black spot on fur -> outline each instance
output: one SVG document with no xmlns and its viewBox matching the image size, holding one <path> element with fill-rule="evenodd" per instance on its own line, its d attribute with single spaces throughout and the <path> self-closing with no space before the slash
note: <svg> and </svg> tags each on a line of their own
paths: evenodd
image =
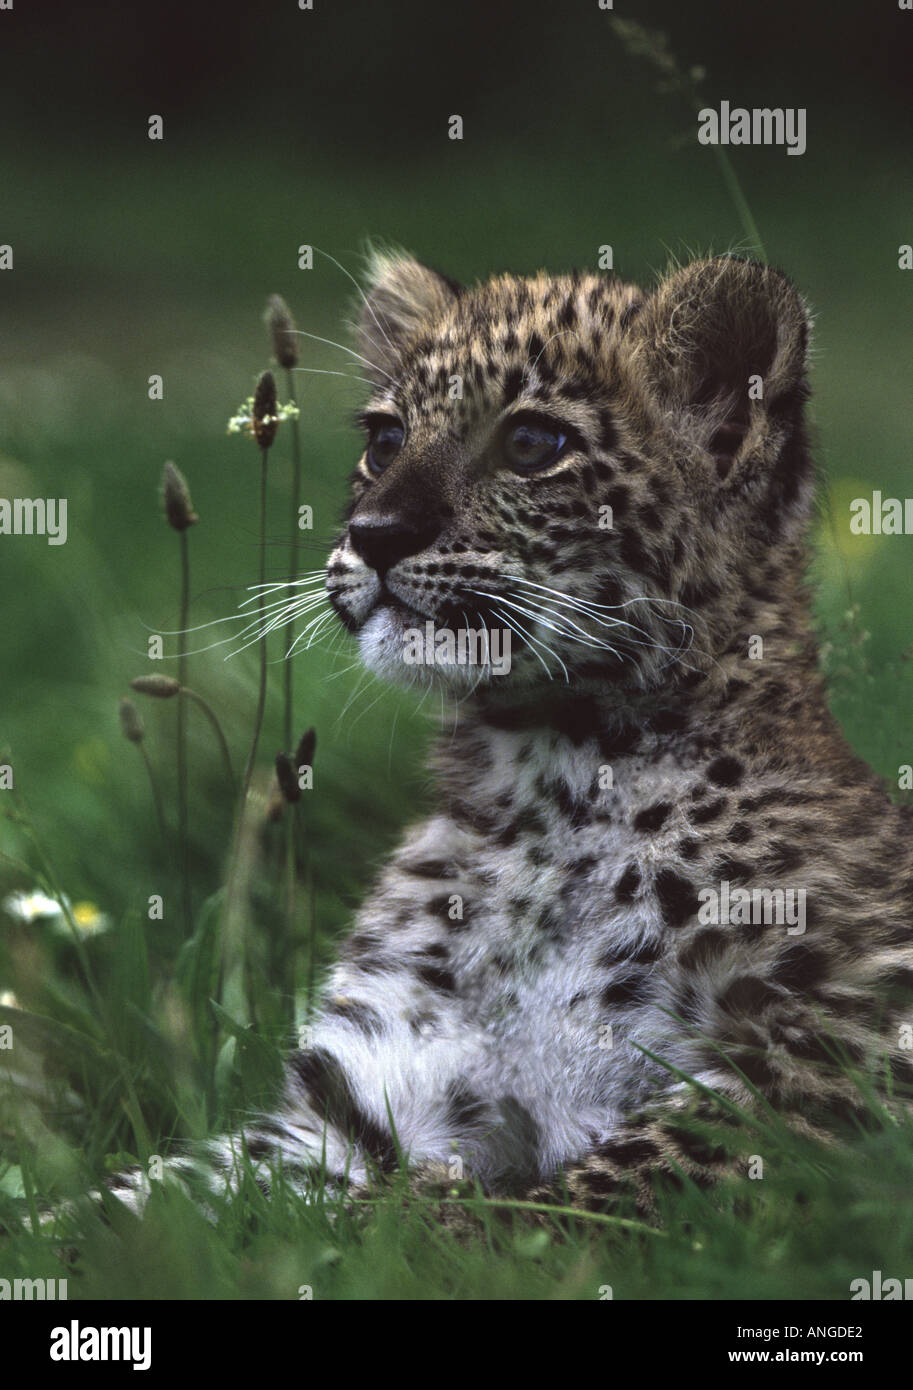
<svg viewBox="0 0 913 1390">
<path fill-rule="evenodd" d="M 789 1047 L 793 1056 L 816 1063 L 831 1064 L 847 1061 L 858 1063 L 864 1057 L 864 1049 L 861 1045 L 846 1038 L 835 1038 L 809 1032 L 796 1039 L 791 1039 Z"/>
<path fill-rule="evenodd" d="M 734 1016 L 753 1016 L 760 1012 L 766 1005 L 780 1001 L 782 997 L 780 993 L 765 981 L 755 976 L 746 975 L 736 978 L 717 999 L 720 1007 Z"/>
<path fill-rule="evenodd" d="M 329 1003 L 327 1007 L 328 1015 L 343 1019 L 367 1035 L 376 1035 L 383 1031 L 383 1021 L 379 1013 L 369 1005 L 346 999 L 340 999 Z"/>
<path fill-rule="evenodd" d="M 613 420 L 608 411 L 602 410 L 599 415 L 599 443 L 601 448 L 607 451 L 613 450 L 617 442 L 617 431 Z"/>
<path fill-rule="evenodd" d="M 369 974 L 381 972 L 385 967 L 385 963 L 373 954 L 381 948 L 381 939 L 370 933 L 356 933 L 345 942 L 342 949 L 343 956 L 350 960 L 364 972 Z"/>
<path fill-rule="evenodd" d="M 255 1161 L 265 1157 L 273 1151 L 273 1145 L 264 1137 L 255 1134 L 246 1136 L 246 1147 L 249 1157 Z"/>
<path fill-rule="evenodd" d="M 426 903 L 426 910 L 432 915 L 445 922 L 448 928 L 456 930 L 465 926 L 469 917 L 469 909 L 464 899 L 462 903 L 462 918 L 450 918 L 451 902 L 451 897 L 456 895 L 445 894 L 438 894 Z"/>
<path fill-rule="evenodd" d="M 743 862 L 731 857 L 723 857 L 710 869 L 710 876 L 721 881 L 737 882 L 750 878 L 752 874 L 750 866 Z"/>
<path fill-rule="evenodd" d="M 633 820 L 634 830 L 650 832 L 658 830 L 663 824 L 667 818 L 671 809 L 670 802 L 660 802 L 638 813 Z"/>
<path fill-rule="evenodd" d="M 699 903 L 697 893 L 692 883 L 671 869 L 662 869 L 656 879 L 656 889 L 664 919 L 668 926 L 678 928 L 698 911 Z"/>
<path fill-rule="evenodd" d="M 623 756 L 634 751 L 640 743 L 640 731 L 631 725 L 612 732 L 599 735 L 599 746 L 600 754 L 606 761 L 610 761 L 613 757 Z"/>
<path fill-rule="evenodd" d="M 739 1048 L 734 1051 L 733 1060 L 749 1081 L 759 1090 L 768 1094 L 775 1092 L 781 1081 L 778 1071 L 760 1048 Z M 714 1056 L 713 1061 L 719 1060 Z"/>
<path fill-rule="evenodd" d="M 718 928 L 708 927 L 698 932 L 679 957 L 679 964 L 683 970 L 693 970 L 708 965 L 726 952 L 729 943 L 726 933 Z"/>
<path fill-rule="evenodd" d="M 599 1147 L 598 1154 L 624 1168 L 652 1162 L 659 1156 L 660 1150 L 655 1141 L 645 1136 L 635 1136 L 628 1138 L 619 1138 Z"/>
<path fill-rule="evenodd" d="M 419 877 L 438 879 L 445 878 L 452 878 L 457 876 L 457 871 L 454 866 L 443 860 L 437 859 L 428 859 L 401 865 L 403 872 Z"/>
<path fill-rule="evenodd" d="M 617 901 L 626 903 L 632 901 L 635 894 L 640 885 L 641 879 L 640 871 L 634 863 L 628 865 L 615 885 L 614 892 Z"/>
<path fill-rule="evenodd" d="M 790 944 L 782 950 L 775 963 L 770 976 L 776 983 L 794 991 L 803 991 L 813 988 L 830 974 L 828 955 L 823 951 L 802 941 Z"/>
<path fill-rule="evenodd" d="M 389 1171 L 396 1166 L 396 1154 L 392 1139 L 368 1116 L 364 1113 L 352 1093 L 346 1076 L 338 1060 L 321 1048 L 306 1052 L 297 1052 L 292 1055 L 291 1068 L 299 1087 L 319 1117 L 330 1123 L 344 1136 L 352 1139 L 385 1171 Z"/>
<path fill-rule="evenodd" d="M 682 1157 L 703 1167 L 715 1167 L 725 1162 L 728 1156 L 725 1147 L 712 1142 L 709 1137 L 702 1134 L 696 1128 L 692 1130 L 683 1125 L 667 1125 L 665 1132 L 674 1143 Z"/>
<path fill-rule="evenodd" d="M 618 606 L 623 601 L 623 591 L 618 581 L 609 575 L 601 579 L 595 591 L 595 601 L 610 607 Z"/>
<path fill-rule="evenodd" d="M 809 793 L 793 792 L 786 789 L 777 789 L 758 794 L 753 796 L 740 798 L 737 806 L 740 811 L 750 812 L 770 806 L 782 807 L 787 806 L 808 806 L 821 799 L 818 795 Z"/>
<path fill-rule="evenodd" d="M 655 732 L 665 734 L 679 733 L 687 725 L 687 715 L 681 710 L 667 710 L 658 712 L 651 717 L 650 723 Z"/>
<path fill-rule="evenodd" d="M 696 1024 L 701 1021 L 701 1010 L 702 998 L 693 984 L 687 983 L 677 993 L 673 1007 L 674 1012 L 687 1023 Z"/>
<path fill-rule="evenodd" d="M 426 1036 L 434 1030 L 438 1021 L 437 1015 L 430 1011 L 426 1010 L 410 1016 L 409 1021 L 410 1028 L 416 1035 Z"/>
<path fill-rule="evenodd" d="M 726 802 L 722 797 L 711 802 L 696 806 L 692 809 L 691 816 L 692 821 L 698 824 L 706 824 L 716 819 L 723 812 Z"/>
<path fill-rule="evenodd" d="M 446 1123 L 454 1129 L 461 1131 L 479 1124 L 484 1118 L 487 1112 L 487 1107 L 484 1101 L 470 1090 L 469 1086 L 464 1081 L 450 1082 L 446 1095 L 447 1116 Z"/>
<path fill-rule="evenodd" d="M 620 557 L 627 567 L 639 574 L 650 573 L 652 568 L 651 556 L 644 546 L 639 536 L 635 531 L 628 529 L 623 532 L 620 548 Z"/>
<path fill-rule="evenodd" d="M 577 799 L 563 781 L 556 781 L 548 784 L 547 794 L 553 797 L 561 811 L 574 828 L 578 828 L 591 820 L 591 812 L 586 803 Z"/>
<path fill-rule="evenodd" d="M 765 867 L 772 874 L 782 874 L 789 873 L 800 867 L 804 861 L 804 856 L 801 849 L 797 845 L 781 840 L 771 841 L 770 853 L 765 860 Z"/>
<path fill-rule="evenodd" d="M 702 607 L 712 600 L 718 597 L 720 593 L 720 586 L 713 581 L 705 580 L 703 584 L 697 583 L 686 583 L 681 589 L 681 602 L 688 607 Z"/>
<path fill-rule="evenodd" d="M 522 368 L 515 367 L 506 372 L 502 389 L 504 404 L 509 404 L 519 395 L 523 382 Z"/>
<path fill-rule="evenodd" d="M 619 977 L 604 988 L 600 996 L 601 1005 L 606 1008 L 616 1005 L 643 1003 L 649 996 L 648 977 L 642 972 L 636 972 Z"/>
<path fill-rule="evenodd" d="M 579 1176 L 588 1193 L 597 1198 L 609 1198 L 616 1195 L 623 1190 L 623 1182 L 615 1175 L 606 1170 L 595 1168 L 589 1168 Z"/>
<path fill-rule="evenodd" d="M 643 305 L 644 300 L 635 300 L 627 306 L 622 312 L 619 319 L 619 326 L 622 332 L 626 332 L 630 325 L 639 313 Z"/>
<path fill-rule="evenodd" d="M 455 980 L 452 972 L 448 969 L 431 964 L 426 964 L 419 967 L 416 973 L 423 982 L 433 989 L 445 993 L 453 993 L 455 989 Z"/>
<path fill-rule="evenodd" d="M 551 940 L 559 940 L 562 935 L 565 923 L 563 914 L 556 904 L 548 904 L 540 909 L 534 924 L 535 930 Z"/>
<path fill-rule="evenodd" d="M 577 309 L 573 299 L 568 298 L 563 304 L 559 310 L 556 317 L 556 321 L 562 330 L 568 330 L 573 328 L 577 321 Z"/>
<path fill-rule="evenodd" d="M 890 969 L 879 976 L 879 987 L 888 995 L 892 997 L 901 997 L 908 1000 L 913 994 L 913 966 L 897 966 Z"/>
<path fill-rule="evenodd" d="M 650 964 L 661 958 L 663 953 L 662 942 L 652 939 L 648 939 L 635 946 L 625 943 L 617 944 L 611 947 L 601 956 L 599 964 L 604 967 L 609 968 L 618 964 L 628 962 Z"/>
<path fill-rule="evenodd" d="M 606 495 L 606 501 L 611 506 L 613 521 L 617 520 L 626 514 L 629 504 L 629 493 L 627 489 L 619 484 L 610 489 Z"/>
</svg>

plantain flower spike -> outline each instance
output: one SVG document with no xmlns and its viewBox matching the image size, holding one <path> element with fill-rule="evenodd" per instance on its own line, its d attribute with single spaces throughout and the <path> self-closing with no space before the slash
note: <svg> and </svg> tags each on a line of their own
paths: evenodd
<svg viewBox="0 0 913 1390">
<path fill-rule="evenodd" d="M 277 393 L 275 381 L 272 372 L 266 371 L 259 377 L 253 398 L 253 432 L 257 443 L 261 449 L 268 449 L 274 441 L 279 421 Z"/>
<path fill-rule="evenodd" d="M 141 717 L 136 707 L 130 699 L 124 698 L 120 700 L 119 711 L 122 730 L 125 737 L 131 742 L 138 743 L 142 741 L 144 736 L 144 725 Z"/>
<path fill-rule="evenodd" d="M 316 745 L 316 732 L 312 726 L 303 735 L 300 741 L 294 757 L 293 765 L 296 771 L 303 766 L 312 766 Z"/>
<path fill-rule="evenodd" d="M 167 521 L 176 531 L 183 532 L 200 519 L 194 510 L 188 486 L 183 476 L 172 461 L 167 461 L 164 466 L 162 484 L 162 496 Z"/>
<path fill-rule="evenodd" d="M 295 322 L 284 299 L 278 295 L 272 295 L 268 301 L 265 320 L 271 338 L 274 356 L 280 366 L 287 369 L 295 368 L 299 359 L 299 352 Z"/>
<path fill-rule="evenodd" d="M 295 769 L 288 755 L 282 751 L 276 755 L 275 764 L 276 774 L 279 787 L 285 800 L 290 803 L 297 803 L 300 799 L 300 790 Z"/>
<path fill-rule="evenodd" d="M 156 698 L 166 699 L 175 696 L 181 689 L 179 682 L 172 677 L 162 674 L 153 674 L 136 678 L 131 681 L 131 688 L 139 693 Z"/>
</svg>

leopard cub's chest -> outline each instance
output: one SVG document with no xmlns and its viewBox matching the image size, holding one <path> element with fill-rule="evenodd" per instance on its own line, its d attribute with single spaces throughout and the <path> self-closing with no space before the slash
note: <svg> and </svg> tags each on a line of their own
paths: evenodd
<svg viewBox="0 0 913 1390">
<path fill-rule="evenodd" d="M 656 1002 L 663 994 L 661 921 L 652 900 L 615 892 L 633 852 L 628 836 L 605 824 L 573 839 L 574 855 L 569 859 L 560 835 L 542 837 L 532 857 L 527 846 L 481 853 L 468 883 L 473 931 L 452 932 L 449 943 L 451 966 L 461 1004 L 484 1042 L 472 1065 L 470 1080 L 479 1093 L 494 1098 L 511 1096 L 534 1119 L 541 1133 L 566 1137 L 568 1154 L 594 1137 L 610 1133 L 620 1113 L 644 1095 L 649 1075 L 635 1039 L 654 1049 L 665 1036 L 667 1021 Z"/>
<path fill-rule="evenodd" d="M 581 968 L 592 969 L 601 960 L 624 960 L 645 950 L 662 930 L 657 881 L 687 826 L 687 800 L 700 779 L 673 755 L 631 759 L 610 770 L 596 748 L 530 768 L 516 768 L 497 797 L 480 788 L 475 804 L 485 808 L 485 830 L 474 829 L 465 841 L 462 858 L 469 880 L 467 907 L 472 924 L 472 942 L 454 933 L 454 956 L 470 970 L 492 969 L 501 975 L 514 973 L 528 981 L 544 971 L 576 978 Z"/>
<path fill-rule="evenodd" d="M 507 838 L 501 825 L 486 835 L 474 834 L 471 855 L 467 856 L 467 930 L 450 932 L 449 953 L 458 990 L 477 1023 L 492 1035 L 503 1063 L 511 1045 L 518 1073 L 527 1057 L 539 1053 L 544 1082 L 551 1073 L 563 1089 L 614 1089 L 619 1066 L 635 1076 L 625 1043 L 638 1030 L 652 1041 L 666 1029 L 659 1007 L 673 994 L 666 957 L 668 942 L 657 879 L 676 830 L 677 810 L 696 778 L 683 775 L 675 757 L 637 760 L 619 769 L 611 787 L 593 787 L 594 777 L 580 775 L 551 801 L 534 781 L 535 797 L 513 796 Z M 667 826 L 656 826 L 650 810 L 661 805 Z M 574 785 L 586 792 L 575 798 L 568 788 Z"/>
</svg>

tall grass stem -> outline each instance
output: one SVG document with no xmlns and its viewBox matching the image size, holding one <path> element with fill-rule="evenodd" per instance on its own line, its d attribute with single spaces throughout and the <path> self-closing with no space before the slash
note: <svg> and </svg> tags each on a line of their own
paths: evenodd
<svg viewBox="0 0 913 1390">
<path fill-rule="evenodd" d="M 196 704 L 206 716 L 215 734 L 220 750 L 228 779 L 233 789 L 235 788 L 235 776 L 228 744 L 219 720 L 213 709 L 206 700 L 190 687 L 182 687 L 181 693 Z"/>
<path fill-rule="evenodd" d="M 266 503 L 269 448 L 261 448 L 260 488 L 259 499 L 259 594 L 258 609 L 261 629 L 258 643 L 259 667 L 258 697 L 251 745 L 244 774 L 241 797 L 241 812 L 242 820 L 255 764 L 265 709 L 267 682 L 267 650 L 266 633 L 262 630 L 265 624 L 266 546 Z"/>
<path fill-rule="evenodd" d="M 189 618 L 190 584 L 189 542 L 186 529 L 179 531 L 181 562 L 181 591 L 178 642 L 178 680 L 181 688 L 177 695 L 176 746 L 178 813 L 179 861 L 185 938 L 190 936 L 193 922 L 188 840 L 189 830 L 187 773 L 187 702 L 185 694 L 187 683 L 187 633 Z"/>
</svg>

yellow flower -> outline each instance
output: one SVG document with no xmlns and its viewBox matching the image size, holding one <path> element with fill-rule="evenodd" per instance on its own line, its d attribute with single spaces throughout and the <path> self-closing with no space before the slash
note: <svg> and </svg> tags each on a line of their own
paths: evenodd
<svg viewBox="0 0 913 1390">
<path fill-rule="evenodd" d="M 108 930 L 112 924 L 111 918 L 100 910 L 94 902 L 82 901 L 72 905 L 68 897 L 64 896 L 61 903 L 37 889 L 32 892 L 16 892 L 6 897 L 2 904 L 4 910 L 24 923 L 30 923 L 40 920 L 48 920 L 56 933 L 73 939 L 67 913 L 81 934 L 92 936 Z"/>
<path fill-rule="evenodd" d="M 71 912 L 74 923 L 80 931 L 86 935 L 95 935 L 108 929 L 112 923 L 107 914 L 102 913 L 96 905 L 86 900 L 73 905 Z"/>
</svg>

